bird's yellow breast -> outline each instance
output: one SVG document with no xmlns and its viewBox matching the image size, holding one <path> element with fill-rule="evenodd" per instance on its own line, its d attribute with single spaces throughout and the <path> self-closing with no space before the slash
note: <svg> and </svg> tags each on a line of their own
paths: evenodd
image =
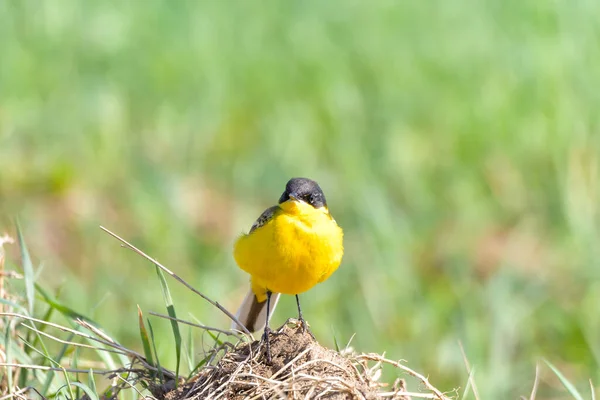
<svg viewBox="0 0 600 400">
<path fill-rule="evenodd" d="M 247 234 L 242 235 L 237 241 L 234 247 L 234 257 L 239 267 L 251 275 L 253 289 L 259 301 L 263 299 L 267 290 L 274 292 L 293 295 L 304 292 L 328 278 L 340 265 L 343 253 L 343 233 L 326 208 L 315 208 L 303 202 L 295 201 L 285 201 L 275 212 L 272 218 L 262 226 Z"/>
</svg>

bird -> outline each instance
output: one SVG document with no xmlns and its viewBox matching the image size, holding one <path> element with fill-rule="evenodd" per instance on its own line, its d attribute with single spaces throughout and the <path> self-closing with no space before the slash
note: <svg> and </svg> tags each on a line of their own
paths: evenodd
<svg viewBox="0 0 600 400">
<path fill-rule="evenodd" d="M 307 291 L 317 284 L 327 280 L 338 268 L 343 258 L 343 231 L 330 213 L 325 196 L 318 183 L 311 179 L 298 177 L 289 180 L 277 204 L 266 209 L 253 224 L 247 234 L 243 234 L 235 241 L 233 254 L 238 267 L 250 275 L 250 289 L 236 315 L 237 320 L 250 332 L 256 332 L 264 326 L 263 340 L 266 345 L 266 355 L 269 363 L 271 359 L 269 343 L 269 320 L 281 294 L 295 295 L 298 312 L 298 319 L 304 332 L 309 329 L 303 317 L 298 295 Z M 240 330 L 240 326 L 234 321 L 231 328 Z"/>
</svg>

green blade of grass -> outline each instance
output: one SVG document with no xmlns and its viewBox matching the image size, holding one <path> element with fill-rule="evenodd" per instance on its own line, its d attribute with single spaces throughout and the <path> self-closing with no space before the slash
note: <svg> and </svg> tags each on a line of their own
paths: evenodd
<svg viewBox="0 0 600 400">
<path fill-rule="evenodd" d="M 33 346 L 33 344 L 29 342 L 21 336 L 18 336 L 23 343 L 27 347 L 39 355 L 44 359 L 48 361 L 53 367 L 62 368 L 68 383 L 68 377 L 62 366 L 50 356 L 48 351 L 46 347 L 42 341 L 42 351 Z M 50 389 L 54 389 L 55 385 L 51 385 Z M 61 389 L 57 389 L 56 392 L 57 392 Z M 43 379 L 37 379 L 40 381 Z"/>
<path fill-rule="evenodd" d="M 55 371 L 49 371 L 46 377 L 46 380 L 42 388 L 41 392 L 44 396 L 46 394 L 51 386 L 53 380 L 55 376 Z M 55 359 L 60 363 L 66 352 L 70 345 L 64 344 L 61 348 Z M 67 340 L 71 342 L 75 334 L 71 334 Z M 41 335 L 38 334 L 38 339 L 42 340 L 41 339 Z M 31 344 L 35 346 L 35 343 Z"/>
<path fill-rule="evenodd" d="M 4 339 L 5 349 L 5 359 L 8 364 L 12 363 L 11 340 L 11 320 L 7 320 L 7 323 L 5 324 L 6 330 Z M 8 394 L 12 394 L 13 385 L 12 378 L 12 371 L 7 368 L 6 377 L 7 378 Z"/>
<path fill-rule="evenodd" d="M 28 364 L 30 363 L 29 355 L 11 340 L 11 328 L 13 320 L 5 317 L 4 322 L 6 329 L 4 339 L 5 357 L 7 363 L 11 363 L 13 350 L 18 354 L 16 359 L 23 363 Z M 0 303 L 8 305 L 14 309 L 22 311 L 26 316 L 27 310 L 22 306 L 5 299 L 0 299 Z M 13 384 L 12 379 L 12 370 L 8 369 L 6 374 L 9 393 L 12 393 Z M 19 375 L 19 386 L 24 387 L 27 379 L 28 371 L 23 371 L 23 373 Z M 29 362 L 24 362 L 26 360 Z"/>
<path fill-rule="evenodd" d="M 161 286 L 162 291 L 167 310 L 169 316 L 173 318 L 177 318 L 176 313 L 171 296 L 166 280 L 163 273 L 160 268 L 156 266 L 157 275 L 158 275 Z M 176 347 L 176 367 L 175 371 L 176 377 L 179 377 L 179 372 L 181 356 L 181 344 L 182 342 L 181 335 L 178 323 L 174 320 L 170 320 Z M 177 384 L 177 378 L 175 383 Z"/>
<path fill-rule="evenodd" d="M 8 300 L 0 298 L 0 303 L 3 304 L 7 305 L 13 308 L 22 312 L 26 315 L 27 313 L 27 309 L 24 307 L 18 304 Z"/>
<path fill-rule="evenodd" d="M 69 392 L 69 394 L 67 398 L 71 399 L 75 399 L 75 396 L 72 389 L 70 381 L 65 371 L 65 377 L 66 383 L 59 388 L 55 393 L 53 397 L 57 399 L 61 399 L 60 393 L 66 388 Z"/>
<path fill-rule="evenodd" d="M 95 341 L 90 338 L 85 337 L 84 340 L 98 350 L 94 350 L 98 356 L 106 366 L 106 369 L 113 370 L 119 369 L 120 367 L 128 365 L 129 360 L 125 357 L 127 361 L 121 363 L 119 366 L 112 357 L 116 355 L 120 359 L 120 354 L 111 353 L 101 350 L 101 346 L 99 346 L 99 343 Z M 73 329 L 81 329 L 87 334 L 96 337 L 95 333 L 84 327 L 81 327 L 81 325 L 73 323 Z"/>
<path fill-rule="evenodd" d="M 77 369 L 78 369 L 78 365 L 80 349 L 81 348 L 75 347 L 71 358 L 71 362 L 72 368 Z M 80 381 L 80 377 L 79 372 L 75 372 L 75 381 L 78 382 Z M 76 391 L 76 395 L 79 400 L 80 397 L 80 388 L 78 387 Z"/>
<path fill-rule="evenodd" d="M 90 318 L 62 304 L 47 292 L 40 286 L 36 284 L 35 287 L 36 291 L 40 294 L 45 302 L 53 309 L 59 312 L 64 316 L 74 321 L 78 319 L 82 320 L 91 324 L 98 328 L 102 327 Z M 117 369 L 119 368 L 111 355 L 104 351 L 98 350 L 97 353 L 109 369 Z M 126 366 L 130 361 L 125 355 L 119 354 L 117 356 L 122 366 Z M 90 343 L 88 344 L 96 345 L 96 343 L 90 340 L 86 339 Z"/>
<path fill-rule="evenodd" d="M 99 347 L 95 351 L 98 356 L 107 365 L 107 369 L 114 370 L 126 367 L 131 364 L 131 360 L 127 356 L 123 354 L 119 354 L 111 353 L 104 351 Z M 91 345 L 95 347 L 98 346 L 98 343 L 88 338 L 84 339 Z M 93 332 L 89 330 L 84 328 L 84 331 L 93 336 L 96 336 Z M 113 357 L 116 357 L 120 363 L 118 365 Z M 96 325 L 97 329 L 99 327 Z M 115 339 L 110 339 L 113 341 Z"/>
<path fill-rule="evenodd" d="M 337 338 L 334 333 L 333 338 L 335 351 L 339 353 L 340 351 L 339 342 L 338 344 Z"/>
<path fill-rule="evenodd" d="M 10 352 L 11 358 L 13 360 L 18 360 L 19 363 L 24 364 L 32 364 L 32 358 L 27 354 L 23 350 L 18 344 L 18 341 L 12 340 L 12 338 L 8 338 L 8 343 L 2 342 L 0 344 L 1 345 Z M 3 336 L 2 340 L 4 341 L 7 339 Z"/>
<path fill-rule="evenodd" d="M 54 310 L 52 307 L 49 307 L 46 313 L 41 319 L 44 321 L 50 321 L 50 319 Z M 41 335 L 36 332 L 34 338 L 32 341 L 33 346 L 37 346 L 38 344 L 43 345 L 41 342 Z M 41 332 L 45 332 L 50 325 L 43 324 L 39 328 L 32 322 L 36 329 Z M 48 393 L 49 390 L 51 390 L 51 385 L 43 386 L 46 390 L 41 393 Z M 27 339 L 30 340 L 31 335 L 35 333 L 31 331 L 27 333 Z M 50 374 L 54 375 L 54 371 L 49 371 L 49 375 Z M 25 378 L 25 374 L 23 374 L 22 380 L 26 379 Z M 24 380 L 20 383 L 24 386 Z M 47 382 L 51 382 L 51 380 Z"/>
<path fill-rule="evenodd" d="M 98 350 L 96 353 L 98 356 L 106 366 L 106 369 L 111 370 L 115 370 L 119 368 L 119 367 L 115 361 L 110 353 L 103 351 Z M 93 341 L 89 340 L 87 340 L 89 344 L 93 345 L 97 345 L 97 343 Z"/>
<path fill-rule="evenodd" d="M 155 366 L 153 359 L 149 336 L 143 320 L 143 314 L 138 304 L 137 308 L 138 308 L 139 329 L 143 347 L 145 357 L 147 362 L 151 365 Z"/>
<path fill-rule="evenodd" d="M 215 342 L 217 346 L 221 346 L 223 343 L 224 342 L 220 340 L 218 336 L 220 334 L 215 334 L 215 333 L 209 330 L 205 331 L 208 333 Z"/>
<path fill-rule="evenodd" d="M 193 338 L 192 327 L 189 327 L 188 330 L 187 343 L 186 350 L 188 365 L 188 371 L 191 371 L 194 367 L 194 343 Z"/>
<path fill-rule="evenodd" d="M 210 357 L 211 356 L 208 356 L 203 359 L 192 369 L 190 373 L 190 377 L 191 377 L 202 367 L 207 363 Z"/>
<path fill-rule="evenodd" d="M 577 400 L 583 400 L 583 398 L 572 383 L 568 379 L 551 363 L 547 360 L 543 360 L 554 373 L 565 387 L 570 394 Z"/>
<path fill-rule="evenodd" d="M 164 375 L 163 374 L 155 344 L 155 340 L 154 335 L 153 328 L 151 324 L 150 320 L 147 320 L 150 334 L 151 342 L 155 356 L 156 356 L 156 366 L 158 370 L 158 372 L 159 378 L 161 383 L 165 383 Z"/>
<path fill-rule="evenodd" d="M 21 364 L 28 365 L 34 364 L 31 358 L 27 352 L 19 346 L 18 342 L 13 340 L 13 334 L 11 329 L 15 320 L 5 318 L 4 326 L 6 330 L 5 334 L 2 338 L 2 342 L 0 343 L 0 347 L 5 349 L 5 362 L 10 364 L 14 360 Z M 18 385 L 21 387 L 26 387 L 28 377 L 27 372 L 29 372 L 36 375 L 36 371 L 28 371 L 22 369 L 19 375 L 19 381 Z M 6 371 L 6 378 L 7 388 L 11 393 L 14 386 L 12 370 L 8 369 Z M 38 371 L 37 373 L 43 377 L 46 375 Z"/>
<path fill-rule="evenodd" d="M 71 385 L 76 387 L 84 391 L 88 397 L 92 400 L 99 400 L 97 392 L 90 387 L 82 383 L 78 382 L 72 382 Z"/>
<path fill-rule="evenodd" d="M 28 350 L 32 350 L 51 362 L 52 363 L 54 362 L 50 355 L 48 349 L 43 340 L 42 336 L 39 332 L 35 332 L 35 336 L 37 340 L 35 345 L 28 340 L 20 336 L 19 337 L 26 346 L 24 350 L 28 354 Z M 32 327 L 37 331 L 38 329 L 36 325 L 33 321 L 30 321 Z M 46 381 L 53 375 L 51 374 L 46 377 Z M 38 343 L 41 350 L 37 348 Z M 51 389 L 48 385 L 47 390 Z M 50 383 L 52 380 L 50 378 Z"/>
<path fill-rule="evenodd" d="M 40 318 L 41 320 L 46 321 L 50 321 L 52 315 L 55 310 L 54 308 L 49 306 L 48 309 L 42 318 Z M 48 329 L 49 325 L 44 324 L 38 329 L 42 332 L 44 332 Z M 33 344 L 36 345 L 37 337 L 36 340 L 33 341 Z"/>
<path fill-rule="evenodd" d="M 93 374 L 93 369 L 90 368 L 89 370 L 88 377 L 88 385 L 92 391 L 94 393 L 98 393 L 95 381 L 94 372 Z"/>
<path fill-rule="evenodd" d="M 33 346 L 34 345 L 21 336 L 18 336 L 22 342 L 34 352 L 41 356 L 42 358 L 50 362 L 50 364 L 51 364 L 56 367 L 60 367 L 60 363 L 54 360 L 49 354 L 46 348 L 45 347 L 41 350 L 40 350 Z"/>
<path fill-rule="evenodd" d="M 21 231 L 20 225 L 17 220 L 16 226 L 17 228 L 18 239 L 21 255 L 22 266 L 24 275 L 25 288 L 28 307 L 29 315 L 33 315 L 34 301 L 35 294 L 34 287 L 35 282 L 33 266 L 31 260 L 30 256 Z"/>
<path fill-rule="evenodd" d="M 85 321 L 97 327 L 100 326 L 96 322 L 82 314 L 81 314 L 66 306 L 62 304 L 52 296 L 45 291 L 41 286 L 35 284 L 35 290 L 41 295 L 43 299 L 48 305 L 68 318 L 73 320 L 80 319 Z"/>
<path fill-rule="evenodd" d="M 216 335 L 210 330 L 206 330 L 206 331 L 213 340 L 215 340 L 216 344 L 220 346 L 224 343 L 220 340 L 217 335 Z M 189 313 L 190 316 L 197 324 L 202 325 L 206 325 L 191 313 Z"/>
<path fill-rule="evenodd" d="M 466 400 L 466 399 L 470 392 L 471 387 L 471 383 L 473 379 L 474 375 L 475 368 L 473 366 L 470 371 L 468 376 L 467 383 L 465 386 L 465 387 L 461 400 Z"/>
</svg>

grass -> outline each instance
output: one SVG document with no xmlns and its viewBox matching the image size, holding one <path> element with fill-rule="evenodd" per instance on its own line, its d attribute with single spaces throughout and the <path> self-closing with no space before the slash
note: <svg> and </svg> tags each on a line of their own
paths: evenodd
<svg viewBox="0 0 600 400">
<path fill-rule="evenodd" d="M 139 398 L 161 400 L 165 399 L 226 398 L 262 398 L 281 395 L 307 397 L 325 394 L 342 397 L 396 399 L 422 398 L 444 400 L 455 398 L 459 389 L 443 392 L 431 384 L 428 378 L 404 365 L 405 361 L 394 361 L 377 354 L 356 354 L 350 347 L 350 341 L 341 352 L 336 340 L 336 350 L 325 349 L 310 334 L 303 331 L 299 321 L 289 322 L 270 334 L 272 361 L 267 362 L 259 341 L 252 341 L 252 337 L 235 331 L 223 333 L 236 339 L 232 342 L 222 342 L 211 332 L 222 332 L 217 328 L 210 328 L 177 319 L 163 270 L 189 289 L 189 285 L 167 268 L 156 263 L 157 275 L 164 293 L 164 301 L 169 313 L 175 345 L 176 360 L 175 373 L 161 366 L 155 344 L 166 339 L 156 337 L 148 319 L 149 335 L 144 322 L 142 310 L 138 309 L 140 335 L 144 356 L 119 344 L 94 323 L 65 307 L 55 308 L 57 304 L 47 301 L 43 320 L 33 317 L 26 307 L 12 301 L 14 295 L 4 291 L 1 300 L 9 309 L 0 311 L 0 327 L 5 330 L 4 339 L 0 344 L 0 367 L 5 370 L 0 386 L 0 399 L 51 398 L 79 398 L 93 400 L 101 398 L 134 399 Z M 187 375 L 180 375 L 181 339 L 180 322 L 208 332 L 214 340 L 211 348 L 194 368 L 196 355 L 192 350 L 184 354 L 190 362 Z M 6 234 L 0 244 L 1 287 L 5 288 L 5 276 L 22 279 L 25 287 L 35 287 L 42 292 L 31 272 L 24 275 L 4 274 L 4 245 L 15 242 Z M 405 379 L 396 378 L 392 385 L 381 381 L 383 365 L 392 366 L 396 374 L 403 374 L 416 380 L 410 386 L 416 388 L 411 391 Z M 575 400 L 584 399 L 576 387 L 550 362 L 544 361 Z M 471 367 L 460 345 L 469 378 L 461 399 L 467 398 L 471 388 L 475 399 L 480 399 Z M 21 268 L 28 271 L 31 259 L 18 226 L 21 254 Z M 52 311 L 60 311 L 75 329 L 49 321 Z M 112 382 L 104 389 L 97 389 L 95 376 L 104 376 Z M 529 400 L 536 399 L 539 382 L 539 369 L 536 365 L 536 376 Z M 153 259 L 111 232 L 107 231 L 145 259 Z M 47 327 L 70 334 L 67 338 L 46 332 Z M 93 357 L 79 357 L 80 350 L 92 350 Z M 25 337 L 24 332 L 36 334 L 33 344 Z M 77 368 L 81 364 L 95 365 L 86 370 Z M 55 357 L 50 349 L 57 346 L 61 349 Z M 591 399 L 595 398 L 594 387 L 590 379 Z M 218 309 L 219 303 L 204 298 Z M 87 374 L 87 381 L 82 383 L 81 374 Z M 34 302 L 20 300 L 32 306 Z M 113 354 L 120 363 L 117 367 Z M 13 360 L 12 351 L 18 353 Z"/>
<path fill-rule="evenodd" d="M 0 229 L 12 229 L 11 218 L 18 215 L 33 255 L 32 266 L 55 301 L 102 323 L 123 345 L 143 351 L 136 321 L 137 304 L 144 310 L 163 310 L 161 287 L 145 261 L 118 247 L 97 226 L 107 225 L 169 266 L 207 296 L 220 299 L 226 309 L 234 310 L 246 291 L 247 277 L 233 265 L 231 243 L 279 195 L 290 176 L 310 176 L 321 183 L 335 218 L 346 231 L 346 252 L 342 268 L 303 298 L 304 312 L 318 338 L 332 346 L 334 333 L 342 344 L 355 333 L 354 348 L 406 360 L 444 388 L 468 381 L 459 340 L 472 367 L 481 398 L 513 398 L 530 392 L 537 359 L 546 358 L 582 393 L 588 393 L 587 378 L 599 383 L 598 264 L 598 110 L 600 7 L 590 0 L 567 3 L 528 1 L 341 2 L 267 3 L 262 7 L 216 2 L 83 3 L 74 0 L 60 2 L 5 1 L 0 4 Z M 227 327 L 227 317 L 185 290 L 171 294 L 180 317 L 192 313 L 202 323 Z M 543 370 L 539 398 L 564 390 L 559 379 Z M 171 341 L 160 341 L 155 349 L 165 364 L 175 365 Z M 274 319 L 280 323 L 293 314 L 294 300 L 284 298 Z M 171 333 L 170 320 L 151 320 L 157 338 Z M 202 337 L 195 337 L 195 350 L 202 350 Z"/>
<path fill-rule="evenodd" d="M 108 335 L 95 323 L 73 312 L 64 312 L 66 307 L 56 309 L 54 303 L 47 301 L 43 308 L 48 307 L 43 319 L 36 318 L 23 306 L 9 300 L 14 296 L 4 291 L 1 301 L 10 308 L 0 311 L 0 327 L 5 331 L 4 339 L 0 344 L 0 367 L 5 371 L 0 386 L 0 399 L 51 398 L 84 398 L 96 400 L 100 398 L 188 399 L 199 398 L 262 398 L 268 395 L 292 394 L 309 397 L 321 393 L 384 398 L 405 399 L 405 395 L 442 400 L 450 400 L 446 395 L 429 383 L 427 378 L 402 364 L 375 354 L 354 354 L 347 345 L 344 352 L 325 349 L 302 329 L 298 321 L 287 323 L 271 335 L 273 363 L 267 362 L 260 343 L 242 332 L 231 331 L 223 333 L 236 339 L 232 342 L 223 342 L 210 331 L 223 332 L 217 328 L 210 328 L 177 319 L 163 270 L 189 289 L 189 285 L 165 267 L 156 263 L 157 275 L 164 293 L 164 302 L 168 310 L 175 342 L 176 363 L 174 373 L 162 367 L 156 349 L 156 342 L 164 341 L 164 337 L 155 337 L 150 319 L 146 330 L 142 311 L 138 308 L 140 336 L 145 355 L 124 347 Z M 180 375 L 181 339 L 179 322 L 202 329 L 214 339 L 212 346 L 199 363 L 195 364 L 196 355 L 192 350 L 186 353 L 190 367 L 186 375 Z M 424 392 L 408 392 L 405 380 L 396 380 L 390 392 L 381 389 L 390 385 L 380 382 L 382 364 L 392 365 L 396 370 L 412 376 L 424 386 Z M 22 269 L 27 270 L 32 262 L 19 229 Z M 62 311 L 68 322 L 65 326 L 50 321 L 51 311 Z M 98 390 L 94 376 L 104 376 L 112 382 L 104 389 Z M 37 287 L 32 273 L 20 277 L 26 287 Z M 120 238 L 124 245 L 147 259 L 153 259 Z M 34 333 L 37 340 L 32 343 L 24 337 L 23 332 Z M 92 357 L 79 357 L 80 350 L 91 350 Z M 56 333 L 48 333 L 46 328 L 67 333 L 68 339 Z M 1 245 L 14 242 L 9 236 L 5 236 Z M 4 272 L 4 253 L 1 252 L 0 267 Z M 87 370 L 78 368 L 79 364 L 94 365 Z M 52 356 L 52 346 L 60 349 L 56 356 Z M 19 355 L 13 359 L 12 349 L 19 349 Z M 88 374 L 85 384 L 80 378 L 80 374 Z M 208 302 L 219 308 L 218 303 L 206 298 Z M 3 288 L 4 283 L 4 273 L 0 278 Z"/>
</svg>

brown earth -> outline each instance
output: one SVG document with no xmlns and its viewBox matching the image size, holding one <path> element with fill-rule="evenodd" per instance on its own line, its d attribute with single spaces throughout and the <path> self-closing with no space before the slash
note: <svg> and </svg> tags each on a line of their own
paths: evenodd
<svg viewBox="0 0 600 400">
<path fill-rule="evenodd" d="M 360 365 L 336 351 L 325 348 L 315 341 L 308 332 L 304 332 L 298 324 L 287 324 L 270 335 L 272 362 L 268 364 L 264 352 L 264 344 L 259 341 L 241 344 L 226 353 L 214 367 L 206 367 L 192 380 L 179 388 L 157 397 L 166 400 L 184 400 L 209 398 L 230 399 L 307 398 L 346 399 L 373 399 L 377 397 L 377 390 L 380 384 L 373 380 Z"/>
</svg>

